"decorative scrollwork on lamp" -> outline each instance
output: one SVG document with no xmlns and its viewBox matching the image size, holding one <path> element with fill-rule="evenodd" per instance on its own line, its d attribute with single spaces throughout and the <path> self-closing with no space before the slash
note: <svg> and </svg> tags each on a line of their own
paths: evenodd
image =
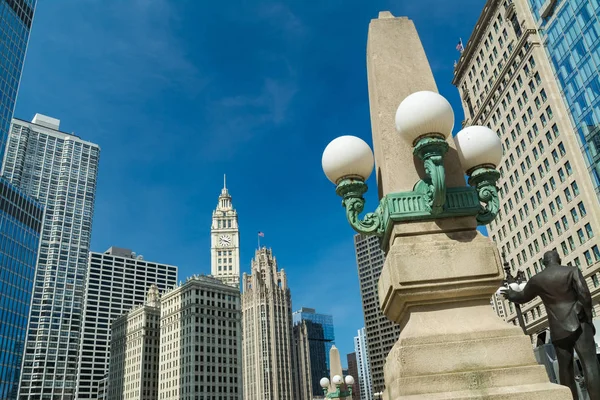
<svg viewBox="0 0 600 400">
<path fill-rule="evenodd" d="M 412 191 L 389 193 L 383 197 L 375 211 L 367 214 L 361 219 L 365 203 L 364 195 L 368 188 L 366 182 L 373 170 L 374 163 L 372 150 L 362 139 L 352 136 L 342 136 L 335 139 L 326 147 L 322 159 L 323 171 L 336 186 L 336 193 L 342 197 L 348 221 L 355 231 L 369 235 L 383 236 L 385 243 L 390 231 L 391 222 L 404 222 L 466 216 L 475 216 L 479 225 L 484 225 L 493 221 L 499 211 L 499 198 L 496 183 L 500 176 L 496 168 L 502 157 L 501 142 L 497 135 L 485 126 L 470 126 L 460 131 L 454 139 L 461 165 L 469 177 L 469 186 L 446 188 L 444 158 L 450 146 L 447 141 L 455 121 L 451 105 L 439 94 L 425 91 L 412 94 L 402 101 L 396 113 L 396 128 L 401 136 L 412 143 L 414 155 L 423 162 L 425 176 L 415 184 Z"/>
<path fill-rule="evenodd" d="M 368 190 L 367 184 L 360 180 L 356 179 L 343 179 L 337 186 L 336 193 L 343 198 L 342 203 L 346 210 L 346 216 L 351 226 L 358 232 L 369 235 L 374 235 L 379 236 L 383 235 L 383 223 L 378 209 L 372 213 L 367 213 L 361 221 L 360 216 L 364 209 L 365 201 L 363 196 Z"/>
</svg>

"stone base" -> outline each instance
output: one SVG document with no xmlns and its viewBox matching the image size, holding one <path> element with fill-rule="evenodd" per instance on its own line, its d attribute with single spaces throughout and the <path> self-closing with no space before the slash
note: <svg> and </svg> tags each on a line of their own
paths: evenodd
<svg viewBox="0 0 600 400">
<path fill-rule="evenodd" d="M 518 327 L 508 324 L 497 316 L 490 305 L 490 297 L 501 284 L 502 273 L 497 250 L 490 241 L 474 231 L 465 228 L 463 231 L 416 235 L 406 234 L 397 238 L 388 252 L 379 283 L 380 302 L 385 314 L 402 326 L 400 337 L 387 357 L 384 369 L 385 384 L 384 399 L 393 400 L 426 399 L 572 399 L 568 388 L 550 383 L 544 367 L 536 362 L 530 340 Z M 405 230 L 412 226 L 400 226 Z"/>
<path fill-rule="evenodd" d="M 548 383 L 535 384 L 518 386 L 509 386 L 498 388 L 494 388 L 479 392 L 469 391 L 449 392 L 420 395 L 414 395 L 399 397 L 384 397 L 385 399 L 396 400 L 398 399 L 407 400 L 480 400 L 484 399 L 489 400 L 502 400 L 506 399 L 517 400 L 572 400 L 571 394 L 568 388 Z"/>
<path fill-rule="evenodd" d="M 522 333 L 521 329 L 505 323 L 494 314 L 488 302 L 468 301 L 457 304 L 426 305 L 413 308 L 399 339 L 388 355 L 384 369 L 386 388 L 384 395 L 385 400 L 450 399 L 552 399 L 571 400 L 569 388 L 549 383 L 545 368 L 535 361 L 529 338 Z"/>
</svg>

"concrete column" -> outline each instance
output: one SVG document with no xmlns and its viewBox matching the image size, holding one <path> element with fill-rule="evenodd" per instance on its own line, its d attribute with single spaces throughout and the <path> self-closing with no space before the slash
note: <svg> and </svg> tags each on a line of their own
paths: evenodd
<svg viewBox="0 0 600 400">
<path fill-rule="evenodd" d="M 465 217 L 434 221 L 396 224 L 389 242 L 389 249 L 379 282 L 380 305 L 386 316 L 401 325 L 401 336 L 386 359 L 384 400 L 407 399 L 571 399 L 568 388 L 549 383 L 544 367 L 536 363 L 529 338 L 517 327 L 509 325 L 496 316 L 490 305 L 490 298 L 501 284 L 503 272 L 497 249 L 490 240 L 478 233 L 475 217 Z M 431 70 L 413 22 L 407 18 L 396 18 L 388 12 L 382 12 L 369 26 L 367 62 L 373 140 L 379 196 L 392 192 L 412 190 L 413 186 L 424 174 L 421 161 L 413 157 L 411 144 L 402 139 L 395 131 L 394 116 L 399 103 L 411 93 L 422 90 L 438 91 Z M 464 176 L 453 142 L 449 140 L 451 147 L 446 157 L 446 183 L 448 187 L 465 186 Z"/>
</svg>

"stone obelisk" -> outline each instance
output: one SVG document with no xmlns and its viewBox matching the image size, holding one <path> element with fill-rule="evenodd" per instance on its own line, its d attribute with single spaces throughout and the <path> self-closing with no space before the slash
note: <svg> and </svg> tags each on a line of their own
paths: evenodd
<svg viewBox="0 0 600 400">
<path fill-rule="evenodd" d="M 389 248 L 379 283 L 380 304 L 386 316 L 401 325 L 401 336 L 386 359 L 384 400 L 445 399 L 572 399 L 568 388 L 549 383 L 544 367 L 536 364 L 529 338 L 518 328 L 507 324 L 497 317 L 490 306 L 490 298 L 501 284 L 503 273 L 497 249 L 490 240 L 478 233 L 475 216 L 396 224 L 387 247 Z M 411 143 L 406 142 L 395 130 L 394 116 L 399 103 L 410 94 L 421 90 L 438 91 L 427 59 L 413 22 L 407 18 L 396 18 L 388 12 L 382 12 L 369 26 L 367 53 L 368 80 L 377 183 L 380 197 L 388 193 L 412 190 L 413 186 L 424 174 L 421 162 L 413 157 Z M 445 159 L 447 187 L 465 186 L 464 174 L 452 142 L 448 140 L 451 147 Z"/>
</svg>

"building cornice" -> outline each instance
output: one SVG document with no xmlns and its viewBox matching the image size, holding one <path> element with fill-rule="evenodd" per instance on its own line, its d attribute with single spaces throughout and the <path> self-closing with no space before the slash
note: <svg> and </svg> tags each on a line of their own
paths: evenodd
<svg viewBox="0 0 600 400">
<path fill-rule="evenodd" d="M 468 64 L 467 60 L 470 60 L 474 55 L 474 53 L 479 47 L 480 42 L 484 39 L 483 37 L 489 22 L 494 15 L 496 10 L 500 4 L 500 0 L 488 0 L 486 5 L 483 10 L 467 43 L 463 52 L 460 57 L 454 70 L 454 77 L 452 81 L 453 85 L 458 86 L 459 82 L 466 71 Z"/>
</svg>

